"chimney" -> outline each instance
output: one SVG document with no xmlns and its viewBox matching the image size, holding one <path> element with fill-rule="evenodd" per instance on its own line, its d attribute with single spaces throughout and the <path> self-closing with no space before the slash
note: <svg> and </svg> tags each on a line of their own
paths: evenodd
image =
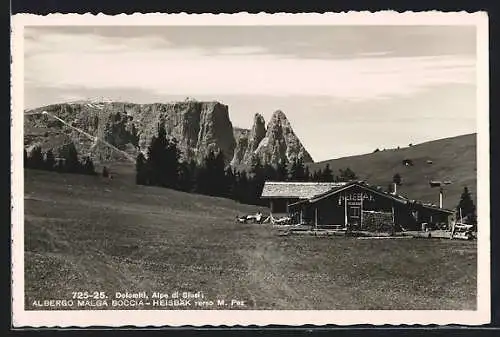
<svg viewBox="0 0 500 337">
<path fill-rule="evenodd" d="M 443 192 L 442 188 L 440 188 L 439 193 L 439 208 L 443 208 Z"/>
<path fill-rule="evenodd" d="M 394 188 L 393 189 L 393 194 L 396 195 L 397 193 L 397 184 L 395 183 L 393 183 Z"/>
</svg>

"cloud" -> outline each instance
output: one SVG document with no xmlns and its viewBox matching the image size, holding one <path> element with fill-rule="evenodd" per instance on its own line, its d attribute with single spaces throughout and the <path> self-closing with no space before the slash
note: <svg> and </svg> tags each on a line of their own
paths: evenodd
<svg viewBox="0 0 500 337">
<path fill-rule="evenodd" d="M 367 52 L 359 53 L 356 55 L 363 57 L 369 57 L 384 56 L 388 55 L 392 53 L 391 51 L 382 51 L 378 52 Z"/>
<path fill-rule="evenodd" d="M 366 55 L 356 58 L 328 59 L 306 59 L 291 55 L 272 54 L 260 46 L 243 46 L 219 49 L 215 55 L 206 49 L 194 47 L 174 48 L 166 39 L 154 36 L 137 38 L 109 37 L 90 34 L 67 34 L 47 33 L 39 36 L 29 36 L 25 40 L 25 85 L 59 88 L 78 87 L 97 89 L 138 89 L 151 91 L 156 94 L 183 95 L 228 95 L 313 96 L 322 95 L 351 100 L 377 99 L 412 94 L 431 87 L 451 83 L 475 84 L 475 58 L 465 55 L 453 55 L 406 57 L 389 57 L 382 55 Z"/>
<path fill-rule="evenodd" d="M 221 54 L 230 55 L 239 55 L 258 54 L 262 54 L 267 52 L 267 49 L 260 46 L 243 46 L 239 47 L 226 47 L 217 49 L 217 53 Z"/>
<path fill-rule="evenodd" d="M 131 50 L 154 49 L 167 47 L 170 45 L 169 41 L 158 36 L 153 35 L 145 37 L 135 37 L 119 38 L 97 35 L 88 33 L 75 35 L 56 33 L 48 33 L 41 35 L 37 35 L 28 29 L 25 35 L 25 42 L 24 46 L 26 58 L 35 57 L 40 54 L 60 54 L 65 52 L 72 53 L 107 53 L 111 54 L 123 52 L 127 52 Z"/>
</svg>

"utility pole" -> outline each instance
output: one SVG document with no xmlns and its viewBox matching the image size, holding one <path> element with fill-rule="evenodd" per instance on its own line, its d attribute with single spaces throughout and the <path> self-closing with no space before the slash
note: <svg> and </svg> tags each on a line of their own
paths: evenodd
<svg viewBox="0 0 500 337">
<path fill-rule="evenodd" d="M 443 200 L 444 192 L 443 183 L 440 181 L 430 181 L 429 184 L 431 188 L 434 188 L 439 187 L 439 208 L 443 208 Z"/>
<path fill-rule="evenodd" d="M 347 200 L 345 196 L 344 197 L 344 213 L 345 217 L 344 217 L 345 223 L 346 229 L 347 227 L 348 222 L 347 209 Z"/>
<path fill-rule="evenodd" d="M 363 198 L 364 200 L 363 196 L 361 196 L 360 209 L 360 229 L 364 228 L 363 227 Z"/>
</svg>

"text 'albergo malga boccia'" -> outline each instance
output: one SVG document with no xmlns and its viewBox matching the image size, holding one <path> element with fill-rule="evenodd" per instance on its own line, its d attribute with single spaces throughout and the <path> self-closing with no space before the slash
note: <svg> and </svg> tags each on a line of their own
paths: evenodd
<svg viewBox="0 0 500 337">
<path fill-rule="evenodd" d="M 231 298 L 227 299 L 218 297 L 213 299 L 209 298 L 201 291 L 178 291 L 170 292 L 158 291 L 148 292 L 144 291 L 136 292 L 116 292 L 109 296 L 106 292 L 88 291 L 81 292 L 73 292 L 71 298 L 67 299 L 53 299 L 33 300 L 30 305 L 39 310 L 45 308 L 51 308 L 68 309 L 76 307 L 82 309 L 103 309 L 107 308 L 116 309 L 125 309 L 129 308 L 140 309 L 180 308 L 187 307 L 194 309 L 208 309 L 212 307 L 216 307 L 220 310 L 237 307 L 242 308 L 248 305 L 244 300 Z"/>
</svg>

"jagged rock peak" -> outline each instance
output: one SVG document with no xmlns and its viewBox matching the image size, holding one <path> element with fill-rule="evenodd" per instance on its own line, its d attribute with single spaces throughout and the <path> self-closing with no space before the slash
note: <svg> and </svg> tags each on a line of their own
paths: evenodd
<svg viewBox="0 0 500 337">
<path fill-rule="evenodd" d="M 256 114 L 254 118 L 254 123 L 248 137 L 240 139 L 236 147 L 237 148 L 231 164 L 234 166 L 241 165 L 250 165 L 253 157 L 258 157 L 263 164 L 269 164 L 274 165 L 289 162 L 300 157 L 305 162 L 312 162 L 313 160 L 298 138 L 295 134 L 288 119 L 283 111 L 277 110 L 272 115 L 266 129 L 264 119 L 260 114 Z"/>
<path fill-rule="evenodd" d="M 284 112 L 280 110 L 276 110 L 272 115 L 268 124 L 267 132 L 271 131 L 277 128 L 290 131 L 292 134 L 293 132 L 290 122 Z"/>
<path fill-rule="evenodd" d="M 261 124 L 265 125 L 265 120 L 263 116 L 259 113 L 255 113 L 254 118 L 254 125 L 257 124 Z"/>
<path fill-rule="evenodd" d="M 251 158 L 254 152 L 258 147 L 260 143 L 266 134 L 265 119 L 261 114 L 257 113 L 254 116 L 252 127 L 250 130 L 246 130 L 242 129 L 235 130 L 235 136 L 236 146 L 234 151 L 234 155 L 231 161 L 231 164 L 233 167 L 238 166 L 244 163 L 251 162 Z"/>
<path fill-rule="evenodd" d="M 272 115 L 270 120 L 270 124 L 273 121 L 280 121 L 289 123 L 289 122 L 285 113 L 281 110 L 276 110 Z"/>
<path fill-rule="evenodd" d="M 264 117 L 260 114 L 256 113 L 254 117 L 254 120 L 252 128 L 249 136 L 250 144 L 252 147 L 252 151 L 256 150 L 258 146 L 261 141 L 266 135 L 266 130 Z"/>
<path fill-rule="evenodd" d="M 265 144 L 261 146 L 262 158 L 264 162 L 269 162 L 273 163 L 278 162 L 289 162 L 296 159 L 302 159 L 305 163 L 309 162 L 313 162 L 312 158 L 300 141 L 294 132 L 292 127 L 288 119 L 282 110 L 276 110 L 272 115 L 267 128 L 266 136 L 263 141 Z"/>
<path fill-rule="evenodd" d="M 268 129 L 267 127 L 268 136 L 270 131 L 275 133 L 277 132 L 281 133 L 285 132 L 286 133 L 294 133 L 290 123 L 287 117 L 284 112 L 280 110 L 276 110 L 272 115 L 268 124 Z"/>
</svg>

